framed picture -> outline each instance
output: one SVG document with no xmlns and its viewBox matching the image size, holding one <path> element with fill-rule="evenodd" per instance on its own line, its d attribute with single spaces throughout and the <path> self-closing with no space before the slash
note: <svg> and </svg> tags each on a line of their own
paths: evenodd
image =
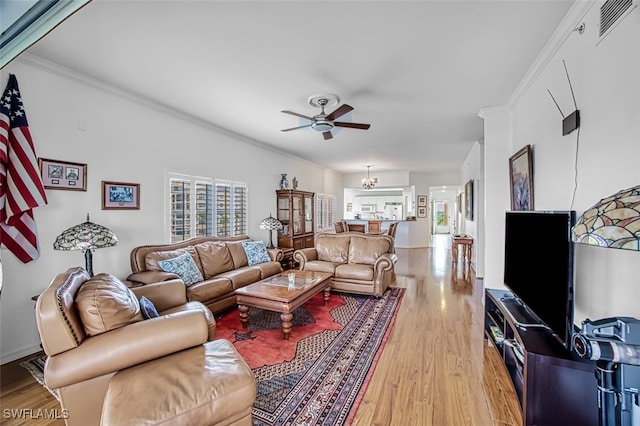
<svg viewBox="0 0 640 426">
<path fill-rule="evenodd" d="M 86 191 L 87 173 L 87 164 L 76 163 L 42 158 L 39 158 L 39 167 L 44 188 L 49 189 L 74 190 L 81 191 Z"/>
<path fill-rule="evenodd" d="M 419 206 L 418 209 L 418 217 L 421 218 L 426 218 L 427 216 L 427 207 L 425 206 Z"/>
<path fill-rule="evenodd" d="M 474 193 L 473 195 L 473 180 L 469 180 L 465 185 L 465 218 L 471 221 L 475 220 L 474 219 L 473 202 Z"/>
<path fill-rule="evenodd" d="M 425 195 L 418 195 L 417 198 L 418 202 L 417 200 L 418 207 L 426 207 L 427 205 L 427 196 Z"/>
<path fill-rule="evenodd" d="M 515 211 L 519 211 L 534 210 L 532 170 L 532 155 L 530 145 L 527 145 L 509 158 L 510 185 L 511 205 L 511 209 Z"/>
<path fill-rule="evenodd" d="M 140 184 L 117 182 L 112 182 L 102 181 L 102 209 L 105 210 L 111 209 L 118 210 L 133 210 L 140 209 Z"/>
</svg>

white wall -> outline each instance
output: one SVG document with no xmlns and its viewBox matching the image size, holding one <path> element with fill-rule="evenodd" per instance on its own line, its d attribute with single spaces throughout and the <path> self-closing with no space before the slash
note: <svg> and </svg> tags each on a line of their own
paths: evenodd
<svg viewBox="0 0 640 426">
<path fill-rule="evenodd" d="M 527 144 L 532 145 L 534 165 L 534 202 L 536 210 L 576 210 L 578 216 L 602 198 L 640 183 L 640 80 L 640 8 L 636 8 L 605 38 L 598 44 L 599 9 L 603 1 L 590 3 L 579 2 L 574 5 L 543 53 L 513 96 L 509 106 L 512 113 L 485 119 L 485 125 L 500 127 L 510 132 L 508 152 L 504 152 L 504 137 L 485 134 L 486 172 L 489 176 L 489 163 L 508 165 L 508 157 Z M 637 269 L 640 253 L 621 250 L 598 248 L 576 244 L 575 272 L 576 323 L 587 317 L 594 319 L 610 316 L 640 316 L 640 280 Z M 504 226 L 504 215 L 500 216 L 501 210 L 508 208 L 508 186 L 493 178 L 493 186 L 487 188 L 487 212 L 494 215 L 486 221 L 488 235 L 490 225 L 497 229 Z M 567 64 L 582 121 L 580 130 L 562 137 L 561 116 L 548 93 L 549 88 L 566 116 L 574 110 L 573 103 L 562 60 Z M 487 248 L 487 271 L 502 271 L 502 253 Z M 489 193 L 500 191 L 501 202 L 489 209 Z M 492 287 L 502 281 L 493 273 L 486 285 Z M 585 22 L 584 35 L 572 30 Z"/>
<path fill-rule="evenodd" d="M 460 190 L 462 193 L 462 213 L 460 219 L 459 233 L 472 236 L 474 240 L 474 244 L 472 248 L 471 264 L 475 271 L 476 276 L 483 279 L 485 275 L 484 264 L 485 243 L 484 234 L 484 226 L 485 220 L 484 201 L 485 197 L 484 188 L 484 159 L 483 161 L 484 148 L 483 144 L 476 140 L 465 159 L 461 168 L 461 177 Z M 465 184 L 470 181 L 473 181 L 473 203 L 474 219 L 470 220 L 466 218 L 465 189 Z"/>
<path fill-rule="evenodd" d="M 80 79 L 61 69 L 27 56 L 16 60 L 1 71 L 0 83 L 4 89 L 10 72 L 17 76 L 38 157 L 84 163 L 88 164 L 87 191 L 46 190 L 49 205 L 34 209 L 42 255 L 38 260 L 25 265 L 6 249 L 0 251 L 4 281 L 0 300 L 1 362 L 5 363 L 40 349 L 31 297 L 45 289 L 54 276 L 72 266 L 85 265 L 82 252 L 53 251 L 52 244 L 55 238 L 64 229 L 83 222 L 89 212 L 92 221 L 112 229 L 119 238 L 119 246 L 98 250 L 94 254 L 94 273 L 109 272 L 123 279 L 130 273 L 129 252 L 137 245 L 165 242 L 167 223 L 166 215 L 165 180 L 168 171 L 243 182 L 248 183 L 249 205 L 249 236 L 268 242 L 268 232 L 258 229 L 259 220 L 276 211 L 275 191 L 278 187 L 281 172 L 298 178 L 300 189 L 334 195 L 342 200 L 342 175 L 336 172 L 229 134 L 188 117 L 179 117 L 172 111 L 165 111 L 122 95 L 111 89 Z M 141 209 L 134 211 L 101 210 L 101 180 L 140 183 Z M 79 119 L 85 123 L 86 130 L 78 130 Z"/>
</svg>

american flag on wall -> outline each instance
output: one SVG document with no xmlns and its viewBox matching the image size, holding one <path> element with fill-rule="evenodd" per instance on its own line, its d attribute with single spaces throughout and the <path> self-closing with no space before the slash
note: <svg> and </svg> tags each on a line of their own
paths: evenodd
<svg viewBox="0 0 640 426">
<path fill-rule="evenodd" d="M 39 257 L 39 250 L 36 226 L 33 215 L 32 209 L 47 203 L 45 192 L 38 167 L 37 160 L 22 101 L 16 77 L 12 73 L 0 101 L 0 243 L 17 256 L 23 263 L 27 263 Z"/>
</svg>

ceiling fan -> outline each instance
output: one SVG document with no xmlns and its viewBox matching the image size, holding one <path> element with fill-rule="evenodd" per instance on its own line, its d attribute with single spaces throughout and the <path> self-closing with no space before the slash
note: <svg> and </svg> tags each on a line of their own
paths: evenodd
<svg viewBox="0 0 640 426">
<path fill-rule="evenodd" d="M 345 104 L 342 105 L 327 115 L 324 107 L 330 107 L 337 104 L 339 101 L 338 95 L 317 95 L 309 98 L 309 103 L 313 106 L 321 109 L 321 113 L 310 117 L 292 111 L 286 110 L 281 111 L 281 112 L 309 120 L 309 124 L 281 130 L 284 132 L 310 127 L 315 130 L 322 133 L 325 140 L 333 138 L 331 131 L 334 127 L 342 127 L 366 130 L 370 128 L 370 124 L 343 122 L 335 121 L 335 120 L 353 110 L 352 106 Z"/>
</svg>

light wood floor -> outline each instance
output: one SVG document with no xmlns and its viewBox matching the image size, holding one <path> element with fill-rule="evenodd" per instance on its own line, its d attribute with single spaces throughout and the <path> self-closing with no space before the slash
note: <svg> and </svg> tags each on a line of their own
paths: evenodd
<svg viewBox="0 0 640 426">
<path fill-rule="evenodd" d="M 515 393 L 495 350 L 487 346 L 483 338 L 483 324 L 482 283 L 459 262 L 454 272 L 451 267 L 451 252 L 448 236 L 440 236 L 434 240 L 435 247 L 419 249 L 397 249 L 398 261 L 396 267 L 397 285 L 407 289 L 394 326 L 354 420 L 353 425 L 426 425 L 445 426 L 471 425 L 488 426 L 522 425 L 522 419 Z M 16 361 L 1 366 L 0 423 L 8 425 L 64 425 L 62 420 L 5 419 L 6 410 L 25 408 L 35 413 L 39 409 L 61 409 L 56 400 L 42 387 Z"/>
</svg>

